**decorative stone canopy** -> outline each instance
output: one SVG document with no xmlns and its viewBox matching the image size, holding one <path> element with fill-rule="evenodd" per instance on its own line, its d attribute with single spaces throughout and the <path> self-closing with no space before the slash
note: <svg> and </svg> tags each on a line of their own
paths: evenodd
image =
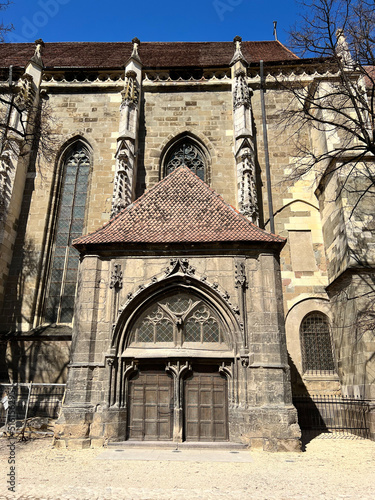
<svg viewBox="0 0 375 500">
<path fill-rule="evenodd" d="M 75 240 L 72 245 L 79 250 L 83 250 L 86 246 L 126 243 L 168 243 L 243 242 L 273 244 L 282 247 L 286 240 L 261 229 L 252 223 L 234 208 L 226 203 L 217 193 L 195 175 L 189 168 L 182 166 L 175 170 L 137 200 L 122 211 L 99 230 Z"/>
</svg>

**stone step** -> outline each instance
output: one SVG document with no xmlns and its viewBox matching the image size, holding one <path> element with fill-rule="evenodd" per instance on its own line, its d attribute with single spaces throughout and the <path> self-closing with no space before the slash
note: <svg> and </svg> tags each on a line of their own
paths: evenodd
<svg viewBox="0 0 375 500">
<path fill-rule="evenodd" d="M 135 448 L 156 448 L 180 450 L 181 449 L 209 449 L 232 450 L 234 451 L 247 449 L 247 445 L 240 443 L 226 442 L 182 442 L 178 443 L 171 441 L 123 441 L 121 442 L 109 442 L 107 446 L 110 448 L 122 449 Z"/>
</svg>

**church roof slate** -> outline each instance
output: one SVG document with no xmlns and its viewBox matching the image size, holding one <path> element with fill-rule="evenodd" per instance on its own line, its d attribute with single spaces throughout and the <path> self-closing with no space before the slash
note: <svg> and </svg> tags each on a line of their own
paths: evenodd
<svg viewBox="0 0 375 500">
<path fill-rule="evenodd" d="M 147 68 L 158 67 L 217 67 L 228 66 L 234 54 L 234 42 L 142 42 L 139 48 L 139 53 L 143 66 Z M 43 52 L 43 63 L 46 68 L 123 68 L 132 53 L 133 46 L 132 42 L 57 42 L 55 43 L 46 43 Z M 300 59 L 278 41 L 243 41 L 241 45 L 242 53 L 247 61 L 259 63 L 260 59 L 266 62 L 293 60 Z M 1 43 L 0 48 L 0 67 L 19 66 L 24 67 L 34 54 L 35 45 L 31 43 Z"/>
<path fill-rule="evenodd" d="M 235 209 L 224 201 L 221 196 L 196 176 L 189 168 L 182 166 L 175 170 L 98 230 L 88 235 L 79 238 L 73 241 L 73 246 L 80 250 L 86 246 L 107 244 L 136 243 L 186 243 L 229 242 L 246 242 L 271 243 L 283 246 L 286 240 L 261 229 L 252 223 Z"/>
</svg>

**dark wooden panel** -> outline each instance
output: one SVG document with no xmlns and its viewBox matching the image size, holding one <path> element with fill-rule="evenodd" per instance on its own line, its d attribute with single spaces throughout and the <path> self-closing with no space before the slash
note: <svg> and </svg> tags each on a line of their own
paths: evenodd
<svg viewBox="0 0 375 500">
<path fill-rule="evenodd" d="M 139 373 L 129 381 L 129 407 L 128 430 L 128 439 L 133 440 L 172 440 L 173 409 L 173 379 L 169 375 L 162 371 L 144 371 Z"/>
<path fill-rule="evenodd" d="M 224 441 L 228 440 L 227 383 L 226 379 L 218 373 L 206 373 L 194 372 L 192 376 L 185 381 L 185 410 L 184 414 L 185 424 L 185 439 L 191 441 Z"/>
</svg>

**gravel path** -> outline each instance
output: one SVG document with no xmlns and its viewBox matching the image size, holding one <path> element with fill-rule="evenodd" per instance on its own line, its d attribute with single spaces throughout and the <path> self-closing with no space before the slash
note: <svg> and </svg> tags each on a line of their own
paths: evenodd
<svg viewBox="0 0 375 500">
<path fill-rule="evenodd" d="M 155 461 L 97 458 L 107 451 L 100 449 L 93 449 L 74 451 L 53 448 L 49 439 L 42 439 L 16 444 L 16 493 L 7 491 L 6 476 L 9 472 L 7 439 L 0 439 L 0 459 L 2 466 L 0 490 L 0 500 L 7 499 L 100 500 L 161 500 L 178 499 L 182 500 L 239 499 L 333 499 L 374 499 L 374 484 L 375 442 L 353 438 L 331 439 L 319 437 L 308 443 L 304 453 L 283 453 L 249 452 L 251 461 L 247 463 L 235 462 L 181 461 L 181 455 L 178 461 Z"/>
</svg>

